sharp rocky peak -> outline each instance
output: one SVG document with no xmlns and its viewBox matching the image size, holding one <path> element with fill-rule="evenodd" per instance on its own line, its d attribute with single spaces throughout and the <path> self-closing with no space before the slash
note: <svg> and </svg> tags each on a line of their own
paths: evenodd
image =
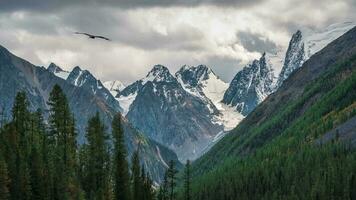
<svg viewBox="0 0 356 200">
<path fill-rule="evenodd" d="M 236 74 L 229 87 L 226 91 L 223 98 L 222 102 L 229 105 L 236 107 L 238 111 L 244 115 L 246 115 L 249 113 L 272 92 L 273 86 L 274 76 L 274 72 L 271 64 L 266 57 L 266 53 L 263 53 L 260 59 L 256 60 L 244 67 L 241 71 Z"/>
<path fill-rule="evenodd" d="M 171 82 L 175 80 L 175 79 L 169 71 L 170 70 L 166 67 L 162 65 L 155 65 L 152 69 L 143 80 L 144 83 L 148 81 L 157 82 Z"/>
<path fill-rule="evenodd" d="M 54 63 L 53 62 L 51 63 L 50 64 L 47 69 L 49 69 L 47 70 L 53 73 L 63 72 L 66 70 L 64 70 L 60 67 Z"/>
<path fill-rule="evenodd" d="M 176 72 L 175 76 L 181 81 L 185 84 L 188 84 L 193 87 L 197 86 L 200 82 L 209 79 L 210 74 L 215 74 L 208 66 L 204 65 L 192 66 L 184 65 Z"/>
</svg>

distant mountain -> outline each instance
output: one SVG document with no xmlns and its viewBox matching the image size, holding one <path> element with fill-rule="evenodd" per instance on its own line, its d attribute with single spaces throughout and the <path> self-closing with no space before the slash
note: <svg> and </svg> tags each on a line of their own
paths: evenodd
<svg viewBox="0 0 356 200">
<path fill-rule="evenodd" d="M 333 24 L 323 29 L 319 30 L 310 30 L 306 29 L 303 32 L 299 30 L 295 33 L 293 35 L 290 41 L 285 57 L 283 67 L 277 81 L 276 90 L 282 84 L 284 80 L 288 78 L 290 74 L 300 67 L 301 67 L 304 62 L 317 52 L 319 51 L 333 41 L 352 28 L 356 25 L 356 23 L 352 22 L 345 22 L 341 23 Z"/>
<path fill-rule="evenodd" d="M 356 111 L 356 28 L 355 27 L 332 42 L 320 51 L 314 54 L 296 70 L 284 81 L 279 89 L 270 95 L 249 114 L 240 124 L 221 140 L 209 151 L 193 163 L 191 174 L 194 178 L 192 184 L 192 198 L 219 199 L 222 194 L 228 199 L 232 198 L 238 194 L 245 199 L 274 199 L 275 197 L 308 199 L 317 196 L 324 196 L 332 198 L 338 198 L 339 194 L 350 195 L 353 190 L 345 185 L 353 185 L 350 181 L 343 184 L 345 180 L 353 180 L 353 174 L 355 162 L 356 132 L 351 131 L 355 120 Z M 336 193 L 323 188 L 332 187 Z M 333 174 L 333 176 L 325 176 L 325 174 Z"/>
<path fill-rule="evenodd" d="M 283 54 L 284 51 L 279 49 L 276 53 L 264 53 L 259 60 L 255 60 L 248 64 L 240 71 L 236 75 L 230 84 L 224 95 L 222 102 L 234 108 L 245 116 L 249 113 L 270 94 L 278 89 L 282 85 L 283 81 L 289 77 L 294 71 L 302 66 L 302 64 L 318 51 L 343 34 L 352 28 L 356 23 L 350 22 L 345 22 L 331 25 L 319 31 L 306 29 L 302 31 L 299 30 L 293 34 L 285 54 Z M 281 73 L 276 78 L 272 69 L 281 69 Z"/>
<path fill-rule="evenodd" d="M 237 111 L 241 112 L 244 116 L 248 114 L 273 91 L 274 72 L 272 66 L 267 57 L 265 52 L 259 60 L 255 60 L 250 64 L 246 66 L 239 72 L 235 76 L 231 82 L 229 87 L 226 91 L 223 98 L 222 102 L 233 107 L 236 107 Z"/>
<path fill-rule="evenodd" d="M 128 86 L 118 94 L 117 98 L 124 110 L 125 115 L 133 125 L 144 133 L 149 137 L 173 149 L 177 154 L 180 160 L 193 159 L 197 158 L 217 134 L 223 130 L 222 124 L 216 121 L 216 116 L 220 114 L 218 110 L 210 100 L 197 95 L 197 93 L 192 94 L 192 92 L 183 87 L 176 77 L 171 74 L 167 68 L 161 65 L 155 65 L 145 78 L 139 80 Z M 190 77 L 192 83 L 196 77 Z"/>
<path fill-rule="evenodd" d="M 198 97 L 204 101 L 212 110 L 216 110 L 218 111 L 213 120 L 217 123 L 224 125 L 224 130 L 227 131 L 231 129 L 237 125 L 243 118 L 243 116 L 233 108 L 222 103 L 223 96 L 229 85 L 223 81 L 214 73 L 212 69 L 205 65 L 191 66 L 183 65 L 175 74 L 177 79 L 181 84 L 185 90 L 193 95 Z"/>
<path fill-rule="evenodd" d="M 78 139 L 79 143 L 85 142 L 84 134 L 88 119 L 98 111 L 109 131 L 113 115 L 121 110 L 119 104 L 106 88 L 104 88 L 100 81 L 95 78 L 91 73 L 78 67 L 74 68 L 71 72 L 66 72 L 54 64 L 52 64 L 47 68 L 34 66 L 30 63 L 12 54 L 0 45 L 0 104 L 3 109 L 7 118 L 11 118 L 11 110 L 15 96 L 18 91 L 25 91 L 29 101 L 29 109 L 34 110 L 40 108 L 44 111 L 45 117 L 48 117 L 48 106 L 46 103 L 53 86 L 57 84 L 63 89 L 68 99 L 71 110 L 76 120 L 77 129 L 79 134 Z M 145 137 L 145 135 L 134 129 L 127 119 L 123 118 L 126 143 L 129 157 L 140 143 L 140 151 L 142 162 L 154 180 L 158 182 L 162 179 L 169 160 L 177 160 L 176 154 L 169 149 L 154 141 Z M 69 76 L 62 76 L 66 74 Z"/>
<path fill-rule="evenodd" d="M 111 92 L 112 96 L 116 97 L 119 92 L 123 90 L 126 86 L 121 82 L 118 80 L 114 80 L 116 81 L 107 81 L 102 84 L 106 87 L 104 88 L 106 88 Z"/>
<path fill-rule="evenodd" d="M 70 72 L 64 70 L 60 67 L 55 64 L 56 63 L 52 63 L 48 66 L 47 70 L 48 68 L 48 72 L 49 71 L 58 77 L 62 78 L 63 79 L 67 79 L 68 75 L 69 77 Z"/>
</svg>

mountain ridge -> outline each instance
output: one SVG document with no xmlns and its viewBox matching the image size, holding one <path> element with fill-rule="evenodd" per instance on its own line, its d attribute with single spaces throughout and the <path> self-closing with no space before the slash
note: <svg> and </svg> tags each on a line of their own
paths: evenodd
<svg viewBox="0 0 356 200">
<path fill-rule="evenodd" d="M 70 107 L 76 119 L 77 130 L 79 131 L 78 139 L 79 143 L 85 142 L 84 133 L 88 118 L 93 115 L 98 111 L 105 125 L 110 128 L 112 118 L 114 114 L 120 111 L 118 107 L 112 106 L 107 103 L 105 98 L 98 96 L 91 91 L 82 87 L 75 86 L 66 80 L 57 76 L 45 68 L 35 66 L 27 61 L 16 56 L 11 53 L 4 47 L 0 46 L 0 97 L 1 95 L 0 103 L 5 109 L 5 114 L 9 119 L 11 116 L 11 109 L 16 93 L 22 90 L 26 92 L 29 102 L 29 108 L 33 111 L 38 108 L 42 109 L 46 119 L 48 116 L 48 107 L 46 103 L 53 86 L 57 84 L 61 87 L 67 96 Z M 156 142 L 147 138 L 141 133 L 134 129 L 127 119 L 123 118 L 123 125 L 125 132 L 125 138 L 128 151 L 128 156 L 131 156 L 134 150 L 138 147 L 138 143 L 141 143 L 140 152 L 142 156 L 142 161 L 152 178 L 157 182 L 161 181 L 164 174 L 163 172 L 166 168 L 165 163 L 172 159 L 177 161 L 179 165 L 176 155 L 171 150 Z M 160 155 L 157 149 L 160 149 Z"/>
</svg>

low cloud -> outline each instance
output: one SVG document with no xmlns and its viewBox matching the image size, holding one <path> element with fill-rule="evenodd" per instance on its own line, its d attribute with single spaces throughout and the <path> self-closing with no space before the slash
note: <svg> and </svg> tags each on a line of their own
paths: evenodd
<svg viewBox="0 0 356 200">
<path fill-rule="evenodd" d="M 261 53 L 266 52 L 274 53 L 277 49 L 277 45 L 272 41 L 268 38 L 265 38 L 263 35 L 259 34 L 255 34 L 250 32 L 242 31 L 240 32 L 238 32 L 237 36 L 239 40 L 238 42 L 241 43 L 242 46 L 249 51 L 253 52 L 257 52 Z"/>
</svg>

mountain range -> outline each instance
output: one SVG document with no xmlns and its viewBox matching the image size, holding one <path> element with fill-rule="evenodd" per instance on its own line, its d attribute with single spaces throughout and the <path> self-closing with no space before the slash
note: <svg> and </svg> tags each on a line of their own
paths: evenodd
<svg viewBox="0 0 356 200">
<path fill-rule="evenodd" d="M 288 47 L 285 51 L 281 50 L 275 54 L 269 53 L 263 53 L 260 59 L 254 60 L 237 73 L 229 85 L 224 82 L 206 65 L 191 66 L 183 65 L 173 76 L 167 68 L 161 65 L 157 65 L 143 78 L 125 87 L 120 84 L 121 89 L 111 89 L 123 109 L 123 113 L 135 127 L 145 133 L 149 137 L 173 149 L 177 154 L 180 160 L 195 159 L 205 152 L 216 142 L 235 126 L 269 95 L 278 89 L 286 78 L 297 69 L 312 55 L 351 28 L 353 23 L 348 22 L 332 25 L 320 31 L 302 30 L 293 34 Z M 281 68 L 279 75 L 275 73 Z M 191 125 L 191 120 L 195 122 Z"/>
<path fill-rule="evenodd" d="M 66 93 L 72 110 L 77 120 L 77 128 L 79 132 L 78 140 L 81 144 L 85 142 L 84 132 L 88 118 L 99 112 L 110 131 L 110 122 L 114 114 L 118 112 L 122 113 L 126 135 L 125 135 L 129 156 L 141 143 L 140 152 L 144 158 L 143 162 L 156 182 L 162 180 L 164 170 L 171 159 L 183 161 L 187 159 L 194 160 L 209 151 L 217 143 L 232 129 L 241 122 L 246 123 L 243 119 L 251 113 L 261 112 L 259 104 L 285 86 L 284 82 L 317 52 L 351 28 L 354 24 L 350 22 L 332 25 L 320 31 L 305 30 L 294 33 L 285 52 L 281 50 L 275 54 L 265 53 L 258 59 L 254 60 L 237 73 L 230 84 L 224 82 L 206 65 L 191 66 L 185 65 L 173 74 L 164 65 L 155 65 L 146 76 L 126 86 L 119 81 L 112 81 L 102 82 L 87 70 L 83 70 L 78 65 L 70 71 L 66 71 L 52 62 L 47 68 L 35 66 L 28 62 L 13 55 L 1 46 L 0 67 L 0 85 L 1 105 L 7 118 L 11 117 L 11 107 L 16 91 L 25 90 L 28 96 L 31 110 L 41 108 L 47 116 L 47 102 L 50 91 L 54 84 L 60 85 Z M 275 72 L 280 68 L 279 76 Z"/>
<path fill-rule="evenodd" d="M 275 53 L 263 53 L 260 59 L 257 59 L 248 64 L 240 71 L 234 77 L 224 95 L 223 101 L 221 102 L 236 108 L 236 110 L 246 116 L 260 103 L 269 95 L 278 89 L 287 78 L 307 60 L 313 55 L 331 42 L 336 39 L 356 25 L 354 22 L 345 22 L 341 23 L 333 24 L 325 28 L 318 30 L 313 30 L 305 28 L 303 31 L 297 30 L 292 36 L 287 49 L 285 50 L 279 50 Z M 279 69 L 281 69 L 279 75 L 274 73 Z"/>
<path fill-rule="evenodd" d="M 354 176 L 356 137 L 353 124 L 355 120 L 356 106 L 356 26 L 314 54 L 284 80 L 276 91 L 272 93 L 240 122 L 238 126 L 218 142 L 205 154 L 193 163 L 192 170 L 193 177 L 192 194 L 192 199 L 220 199 L 222 196 L 227 199 L 234 199 L 237 195 L 243 199 L 275 199 L 275 197 L 294 197 L 298 199 L 330 198 L 331 199 L 338 198 L 343 195 L 346 199 L 355 197 L 353 190 L 355 182 Z M 294 35 L 295 39 L 300 38 L 300 31 Z M 329 190 L 325 188 L 333 188 Z"/>
<path fill-rule="evenodd" d="M 66 72 L 59 67 L 52 63 L 48 68 L 40 67 L 34 65 L 14 55 L 0 45 L 0 91 L 2 112 L 7 119 L 11 118 L 11 110 L 16 93 L 20 91 L 25 91 L 27 95 L 29 103 L 29 108 L 33 111 L 39 108 L 43 111 L 45 116 L 48 117 L 48 107 L 47 103 L 50 91 L 55 84 L 59 85 L 65 93 L 68 99 L 70 107 L 75 117 L 78 133 L 78 143 L 85 143 L 85 137 L 84 137 L 88 119 L 93 116 L 98 112 L 110 132 L 111 121 L 114 114 L 122 110 L 119 104 L 107 89 L 88 71 L 76 67 L 70 72 Z M 142 157 L 142 163 L 146 168 L 153 179 L 158 183 L 162 180 L 167 164 L 170 160 L 174 160 L 178 163 L 178 167 L 180 166 L 175 153 L 171 150 L 147 137 L 133 127 L 127 119 L 123 117 L 123 127 L 125 131 L 125 139 L 129 157 L 137 149 L 139 143 L 139 151 Z"/>
</svg>

